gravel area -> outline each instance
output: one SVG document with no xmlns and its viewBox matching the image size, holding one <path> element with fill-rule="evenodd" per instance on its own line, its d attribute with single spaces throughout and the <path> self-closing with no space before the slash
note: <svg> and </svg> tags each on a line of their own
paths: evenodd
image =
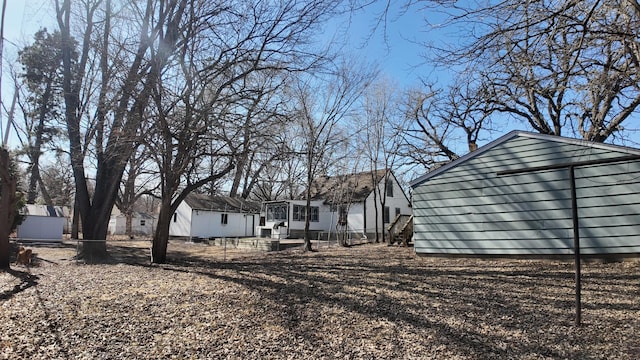
<svg viewBox="0 0 640 360">
<path fill-rule="evenodd" d="M 583 265 L 583 326 L 574 326 L 573 265 L 571 261 L 450 259 L 417 257 L 410 248 L 370 244 L 347 248 L 325 247 L 310 254 L 297 249 L 268 253 L 221 249 L 214 246 L 176 242 L 169 243 L 169 265 L 148 265 L 149 242 L 109 242 L 112 260 L 109 264 L 91 265 L 74 262 L 75 246 L 32 247 L 38 261 L 31 267 L 12 265 L 12 272 L 0 272 L 0 359 L 432 359 L 640 359 L 640 260 L 628 260 L 616 263 L 588 262 Z"/>
</svg>

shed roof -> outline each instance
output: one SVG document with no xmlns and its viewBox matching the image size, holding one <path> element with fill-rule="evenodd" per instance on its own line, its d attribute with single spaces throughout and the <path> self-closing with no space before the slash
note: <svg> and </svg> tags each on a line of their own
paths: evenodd
<svg viewBox="0 0 640 360">
<path fill-rule="evenodd" d="M 326 203 L 352 203 L 364 201 L 375 188 L 374 177 L 378 182 L 384 178 L 388 170 L 383 168 L 382 170 L 361 172 L 357 173 L 332 176 L 322 176 L 313 180 L 311 187 L 311 200 L 325 200 Z"/>
<path fill-rule="evenodd" d="M 154 219 L 155 217 L 151 214 L 144 212 L 134 211 L 131 213 L 132 217 L 132 218 L 139 219 Z M 118 214 L 112 215 L 119 218 L 123 218 L 127 216 L 126 215 L 120 212 Z"/>
<path fill-rule="evenodd" d="M 191 193 L 185 198 L 185 202 L 194 210 L 220 211 L 229 212 L 254 213 L 260 213 L 260 203 L 258 202 L 233 197 L 225 196 L 199 194 Z"/>
<path fill-rule="evenodd" d="M 27 204 L 22 208 L 21 213 L 23 215 L 42 216 L 51 217 L 64 217 L 64 210 L 62 206 L 52 206 L 33 204 Z"/>
<path fill-rule="evenodd" d="M 409 185 L 413 188 L 432 178 L 482 154 L 506 142 L 518 137 L 523 137 L 537 139 L 541 141 L 549 141 L 575 145 L 624 153 L 631 155 L 640 155 L 640 149 L 609 144 L 593 142 L 584 140 L 552 135 L 541 134 L 518 130 L 514 130 L 487 144 L 479 148 L 475 151 L 469 153 L 411 181 Z"/>
</svg>

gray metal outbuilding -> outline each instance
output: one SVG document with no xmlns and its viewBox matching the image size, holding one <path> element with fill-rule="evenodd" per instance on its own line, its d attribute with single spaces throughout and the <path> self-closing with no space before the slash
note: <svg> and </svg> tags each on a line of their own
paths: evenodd
<svg viewBox="0 0 640 360">
<path fill-rule="evenodd" d="M 428 255 L 495 256 L 530 256 L 569 255 L 574 253 L 570 171 L 565 165 L 574 164 L 575 183 L 581 250 L 582 254 L 640 254 L 640 150 L 624 147 L 519 131 L 513 131 L 479 149 L 456 160 L 411 182 L 414 219 L 414 245 L 416 253 Z M 597 163 L 622 157 L 624 161 Z M 516 174 L 508 174 L 514 170 L 526 170 Z"/>
<path fill-rule="evenodd" d="M 62 241 L 65 219 L 64 208 L 60 206 L 53 206 L 26 204 L 20 212 L 25 217 L 17 229 L 17 237 L 22 240 L 30 240 L 58 242 Z"/>
</svg>

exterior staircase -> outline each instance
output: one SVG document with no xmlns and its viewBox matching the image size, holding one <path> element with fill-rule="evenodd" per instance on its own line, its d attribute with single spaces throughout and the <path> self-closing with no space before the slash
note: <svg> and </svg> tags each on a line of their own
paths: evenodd
<svg viewBox="0 0 640 360">
<path fill-rule="evenodd" d="M 395 218 L 390 224 L 387 228 L 389 234 L 390 244 L 398 243 L 403 245 L 408 246 L 413 236 L 413 215 L 408 215 L 398 214 Z"/>
</svg>

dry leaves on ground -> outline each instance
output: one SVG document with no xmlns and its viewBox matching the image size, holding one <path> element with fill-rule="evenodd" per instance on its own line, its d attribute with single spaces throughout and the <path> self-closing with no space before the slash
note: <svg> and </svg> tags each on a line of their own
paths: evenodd
<svg viewBox="0 0 640 360">
<path fill-rule="evenodd" d="M 264 253 L 230 250 L 199 244 L 172 242 L 169 248 L 169 265 L 148 265 L 148 243 L 109 243 L 114 260 L 108 264 L 88 265 L 74 262 L 75 247 L 34 247 L 39 267 L 14 266 L 11 273 L 0 273 L 0 359 L 107 359 L 122 358 L 155 359 L 161 358 L 296 359 L 639 359 L 640 343 L 636 334 L 640 328 L 640 264 L 636 259 L 618 263 L 589 262 L 583 266 L 583 327 L 574 326 L 573 264 L 569 261 L 449 259 L 416 257 L 412 249 L 371 244 L 347 248 L 325 247 L 314 253 L 303 253 L 296 249 L 274 253 Z"/>
</svg>

